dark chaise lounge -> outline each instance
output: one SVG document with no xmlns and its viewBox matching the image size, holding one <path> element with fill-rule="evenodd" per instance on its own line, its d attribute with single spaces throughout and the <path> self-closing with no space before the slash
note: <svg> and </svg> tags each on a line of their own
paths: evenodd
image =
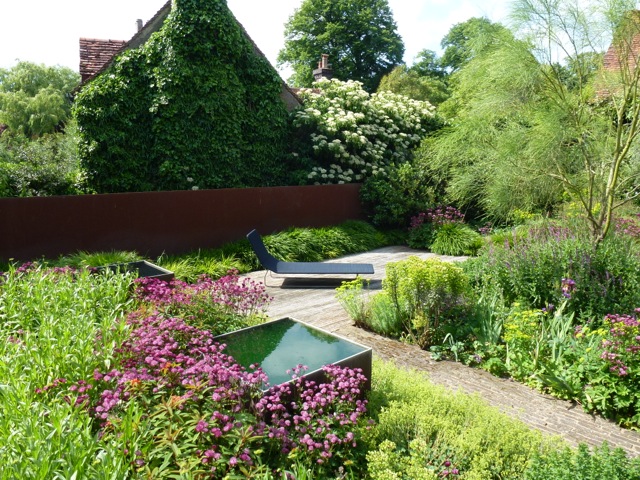
<svg viewBox="0 0 640 480">
<path fill-rule="evenodd" d="M 341 274 L 349 275 L 370 274 L 374 273 L 373 264 L 341 263 L 311 262 L 291 262 L 281 261 L 272 256 L 267 250 L 258 232 L 254 229 L 246 235 L 262 266 L 268 271 L 278 274 L 332 274 L 336 275 Z"/>
</svg>

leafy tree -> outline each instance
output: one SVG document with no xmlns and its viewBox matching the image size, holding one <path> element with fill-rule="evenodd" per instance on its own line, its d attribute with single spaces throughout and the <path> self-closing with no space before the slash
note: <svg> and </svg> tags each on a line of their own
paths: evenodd
<svg viewBox="0 0 640 480">
<path fill-rule="evenodd" d="M 435 52 L 431 50 L 425 49 L 418 53 L 416 60 L 410 69 L 412 71 L 421 76 L 430 77 L 438 79 L 443 79 L 448 76 L 448 72 L 442 67 L 442 63 Z"/>
<path fill-rule="evenodd" d="M 444 104 L 439 111 L 443 117 L 452 116 L 457 106 L 455 102 L 444 102 L 451 96 L 451 84 L 456 81 L 454 73 L 463 65 L 489 45 L 493 43 L 498 36 L 511 36 L 511 31 L 499 24 L 493 23 L 484 18 L 472 18 L 466 22 L 454 25 L 441 42 L 445 50 L 444 56 L 439 59 L 435 51 L 423 49 L 417 56 L 414 64 L 410 68 L 403 65 L 396 68 L 382 79 L 378 91 L 385 90 L 404 95 L 419 100 L 425 100 L 437 106 Z"/>
<path fill-rule="evenodd" d="M 458 72 L 454 74 L 452 97 L 443 104 L 442 109 L 451 117 L 447 126 L 425 141 L 417 153 L 417 160 L 431 175 L 434 181 L 446 184 L 446 202 L 475 211 L 497 221 L 508 220 L 514 210 L 533 211 L 547 210 L 561 199 L 562 188 L 545 175 L 526 174 L 536 167 L 523 158 L 523 146 L 529 125 L 525 106 L 536 98 L 535 93 L 540 89 L 537 72 L 539 65 L 531 53 L 527 43 L 514 40 L 511 34 L 498 39 Z"/>
<path fill-rule="evenodd" d="M 22 135 L 15 135 L 7 132 L 0 136 L 0 197 L 63 195 L 84 193 L 84 173 L 81 168 L 77 150 L 77 129 L 74 121 L 70 120 L 66 126 L 64 133 L 46 134 L 33 139 L 28 139 Z"/>
<path fill-rule="evenodd" d="M 277 62 L 281 65 L 290 65 L 295 73 L 290 80 L 295 86 L 310 87 L 313 81 L 313 72 L 322 54 L 328 54 L 335 78 L 345 81 L 351 80 L 360 81 L 368 92 L 375 91 L 382 77 L 402 62 L 404 47 L 387 0 L 304 0 L 285 25 L 285 46 L 279 53 Z"/>
<path fill-rule="evenodd" d="M 590 225 L 595 245 L 599 245 L 609 230 L 614 210 L 639 195 L 638 184 L 640 166 L 636 141 L 640 116 L 640 68 L 632 57 L 634 40 L 640 33 L 638 17 L 626 14 L 634 4 L 623 0 L 606 3 L 570 4 L 556 0 L 517 0 L 514 5 L 514 17 L 521 32 L 526 33 L 526 41 L 515 40 L 509 35 L 499 35 L 492 44 L 479 52 L 457 74 L 453 99 L 459 107 L 450 127 L 440 135 L 424 144 L 420 158 L 434 174 L 447 181 L 448 195 L 462 203 L 481 205 L 489 216 L 506 219 L 516 207 L 528 211 L 551 208 L 565 195 L 580 204 Z M 594 63 L 601 51 L 597 41 L 606 29 L 614 39 L 615 57 L 620 59 L 618 68 L 600 70 L 594 75 Z M 564 54 L 563 68 L 558 68 L 557 51 Z"/>
<path fill-rule="evenodd" d="M 435 77 L 420 75 L 417 70 L 402 65 L 397 67 L 390 73 L 383 77 L 378 88 L 378 92 L 389 91 L 397 94 L 406 96 L 415 100 L 426 101 L 435 106 L 437 106 L 447 99 L 449 95 L 446 83 L 443 79 Z"/>
<path fill-rule="evenodd" d="M 499 23 L 492 22 L 486 18 L 478 17 L 474 17 L 464 22 L 460 23 L 453 26 L 441 41 L 441 47 L 445 50 L 440 60 L 440 66 L 450 72 L 456 72 L 472 59 L 477 52 L 482 49 L 482 46 L 491 42 L 491 38 L 497 35 L 503 35 L 507 29 Z"/>
<path fill-rule="evenodd" d="M 25 135 L 29 137 L 36 137 L 52 132 L 59 126 L 64 124 L 70 118 L 71 103 L 69 99 L 71 93 L 79 84 L 80 76 L 72 70 L 66 67 L 49 67 L 28 62 L 20 62 L 10 70 L 0 69 L 0 124 L 6 125 L 11 132 Z"/>
<path fill-rule="evenodd" d="M 582 206 L 597 246 L 603 241 L 611 226 L 615 209 L 639 197 L 640 159 L 637 144 L 640 116 L 640 66 L 637 61 L 637 41 L 640 36 L 640 16 L 635 9 L 635 2 L 628 0 L 614 0 L 605 3 L 565 4 L 556 0 L 517 0 L 514 4 L 514 18 L 522 31 L 528 32 L 540 62 L 545 96 L 542 106 L 550 115 L 544 115 L 528 141 L 534 155 L 545 156 L 550 160 L 547 173 L 560 182 L 568 195 Z M 563 52 L 569 60 L 570 69 L 574 74 L 575 81 L 568 84 L 551 67 L 553 55 L 558 51 Z M 614 38 L 609 50 L 614 63 L 594 74 L 599 64 L 601 51 L 597 41 L 603 38 Z"/>
<path fill-rule="evenodd" d="M 567 77 L 564 81 L 568 89 L 573 90 L 585 86 L 596 78 L 596 74 L 602 70 L 604 53 L 602 52 L 586 51 L 566 58 L 567 64 L 565 68 Z M 563 76 L 559 74 L 560 79 Z"/>
</svg>

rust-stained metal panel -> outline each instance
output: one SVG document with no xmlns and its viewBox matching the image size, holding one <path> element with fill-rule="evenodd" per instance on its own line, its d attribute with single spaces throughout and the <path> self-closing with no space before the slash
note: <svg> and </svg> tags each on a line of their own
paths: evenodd
<svg viewBox="0 0 640 480">
<path fill-rule="evenodd" d="M 291 227 L 316 227 L 336 225 L 350 219 L 362 219 L 363 215 L 359 199 L 360 184 L 341 185 L 304 186 L 133 193 L 0 199 L 0 259 L 29 260 L 40 257 L 54 258 L 60 255 L 83 251 L 133 250 L 147 256 L 182 253 L 200 248 L 213 248 L 244 237 L 254 227 L 263 235 Z"/>
</svg>

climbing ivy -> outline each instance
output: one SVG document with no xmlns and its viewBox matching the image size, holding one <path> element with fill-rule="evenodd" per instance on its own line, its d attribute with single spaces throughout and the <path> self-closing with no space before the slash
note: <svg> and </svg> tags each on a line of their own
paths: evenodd
<svg viewBox="0 0 640 480">
<path fill-rule="evenodd" d="M 74 109 L 80 128 L 80 154 L 91 186 L 98 192 L 114 192 L 260 186 L 287 183 L 286 174 L 293 169 L 284 161 L 288 130 L 288 114 L 280 97 L 282 81 L 264 57 L 256 53 L 255 48 L 229 10 L 225 0 L 174 0 L 171 12 L 160 29 L 138 48 L 121 53 L 108 69 L 86 85 L 77 96 Z"/>
</svg>

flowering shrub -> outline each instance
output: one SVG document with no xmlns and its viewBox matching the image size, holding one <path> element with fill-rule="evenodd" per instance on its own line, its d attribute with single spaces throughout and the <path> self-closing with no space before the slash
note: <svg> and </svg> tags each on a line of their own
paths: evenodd
<svg viewBox="0 0 640 480">
<path fill-rule="evenodd" d="M 196 283 L 190 284 L 174 279 L 170 282 L 149 278 L 136 279 L 135 297 L 144 302 L 149 303 L 156 309 L 169 315 L 186 319 L 189 323 L 209 330 L 215 335 L 224 333 L 260 322 L 266 305 L 270 300 L 264 285 L 247 278 L 240 279 L 236 270 L 231 270 L 226 276 L 213 280 L 206 275 L 200 276 Z"/>
<path fill-rule="evenodd" d="M 357 454 L 353 449 L 357 446 L 354 430 L 361 417 L 366 411 L 366 400 L 362 400 L 362 387 L 367 379 L 362 374 L 360 369 L 352 369 L 330 365 L 323 367 L 327 382 L 318 384 L 316 382 L 303 380 L 301 376 L 306 367 L 299 365 L 291 371 L 293 382 L 274 387 L 258 402 L 256 409 L 268 426 L 267 438 L 278 440 L 282 453 L 307 465 L 325 465 L 328 472 L 337 470 L 341 467 L 352 463 Z"/>
<path fill-rule="evenodd" d="M 606 315 L 603 324 L 604 334 L 598 351 L 600 362 L 599 368 L 592 368 L 585 393 L 588 408 L 597 410 L 607 417 L 614 419 L 625 426 L 638 428 L 640 424 L 640 322 L 637 317 L 640 312 L 640 308 L 636 308 L 635 315 L 618 315 L 612 314 Z"/>
<path fill-rule="evenodd" d="M 102 440 L 107 444 L 124 444 L 124 455 L 130 459 L 132 469 L 141 473 L 163 476 L 187 471 L 212 478 L 225 478 L 236 475 L 248 478 L 268 472 L 293 459 L 331 471 L 346 464 L 355 454 L 356 438 L 353 430 L 366 408 L 361 389 L 366 380 L 360 371 L 334 366 L 324 366 L 327 382 L 319 383 L 302 379 L 303 366 L 294 368 L 293 383 L 276 386 L 263 395 L 262 387 L 268 379 L 259 368 L 245 369 L 224 353 L 224 346 L 215 342 L 211 333 L 186 324 L 182 319 L 145 316 L 139 312 L 129 315 L 128 322 L 132 328 L 130 337 L 117 351 L 117 365 L 107 371 L 94 371 L 93 378 L 72 383 L 60 378 L 40 389 L 40 393 L 60 393 L 68 402 L 86 408 L 99 421 Z M 137 435 L 130 435 L 133 427 Z M 137 417 L 134 412 L 145 412 Z"/>
<path fill-rule="evenodd" d="M 433 243 L 437 230 L 444 225 L 453 224 L 464 224 L 464 216 L 457 208 L 450 206 L 439 206 L 420 213 L 412 217 L 410 221 L 408 245 L 414 248 L 429 248 Z"/>
<path fill-rule="evenodd" d="M 460 343 L 463 352 L 459 357 L 465 363 L 476 364 L 485 369 L 509 375 L 518 380 L 562 398 L 578 401 L 586 410 L 597 412 L 628 428 L 640 428 L 640 322 L 638 318 L 640 308 L 635 309 L 635 314 L 606 314 L 602 320 L 597 318 L 585 318 L 586 324 L 575 325 L 575 308 L 572 304 L 582 294 L 583 284 L 566 276 L 559 280 L 555 289 L 556 297 L 540 310 L 515 302 L 504 319 L 500 335 L 492 345 L 484 344 L 469 336 Z M 440 358 L 452 358 L 452 355 L 440 354 Z M 469 361 L 476 356 L 478 361 Z"/>
<path fill-rule="evenodd" d="M 464 215 L 456 208 L 452 206 L 440 206 L 420 213 L 411 219 L 411 229 L 417 228 L 425 223 L 430 223 L 435 226 L 441 226 L 450 223 L 464 223 Z"/>
<path fill-rule="evenodd" d="M 311 157 L 315 164 L 308 175 L 309 181 L 318 184 L 361 182 L 368 177 L 386 174 L 386 166 L 411 160 L 412 151 L 419 145 L 421 140 L 436 124 L 432 105 L 389 92 L 370 94 L 363 90 L 361 82 L 351 81 L 344 82 L 334 79 L 315 82 L 313 89 L 302 89 L 300 93 L 306 108 L 296 112 L 293 125 L 310 137 L 312 146 Z"/>
<path fill-rule="evenodd" d="M 550 223 L 545 225 L 527 229 L 526 235 L 516 235 L 499 243 L 493 242 L 483 250 L 480 257 L 465 262 L 464 267 L 479 290 L 484 286 L 499 289 L 507 306 L 518 300 L 527 307 L 538 309 L 545 308 L 548 304 L 557 302 L 558 287 L 564 278 L 569 278 L 577 283 L 570 293 L 571 301 L 567 306 L 568 312 L 574 312 L 577 320 L 589 318 L 601 319 L 608 313 L 631 313 L 640 302 L 640 256 L 631 239 L 618 235 L 609 236 L 596 250 L 589 238 L 584 238 L 564 226 Z"/>
</svg>

